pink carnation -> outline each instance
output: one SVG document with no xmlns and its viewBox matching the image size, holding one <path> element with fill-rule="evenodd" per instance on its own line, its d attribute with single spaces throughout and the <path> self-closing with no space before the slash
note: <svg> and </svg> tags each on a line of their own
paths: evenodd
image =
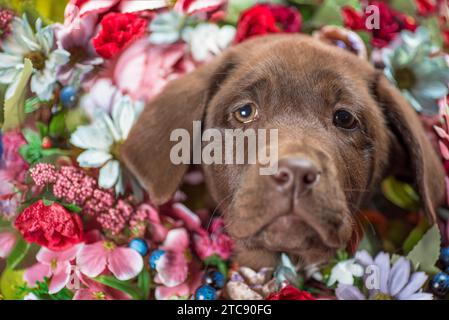
<svg viewBox="0 0 449 320">
<path fill-rule="evenodd" d="M 194 69 L 195 65 L 190 58 L 186 56 L 186 48 L 185 44 L 179 43 L 168 46 L 156 46 L 149 43 L 148 39 L 143 38 L 130 45 L 119 57 L 113 71 L 113 78 L 116 85 L 123 93 L 127 94 L 136 100 L 141 100 L 148 101 L 160 93 L 168 82 Z"/>
<path fill-rule="evenodd" d="M 231 239 L 228 235 L 224 233 L 224 224 L 223 219 L 217 218 L 212 220 L 209 234 L 204 233 L 194 235 L 194 246 L 195 250 L 200 258 L 203 259 L 213 255 L 217 255 L 221 258 L 225 260 L 229 259 L 232 253 L 233 243 Z"/>
</svg>

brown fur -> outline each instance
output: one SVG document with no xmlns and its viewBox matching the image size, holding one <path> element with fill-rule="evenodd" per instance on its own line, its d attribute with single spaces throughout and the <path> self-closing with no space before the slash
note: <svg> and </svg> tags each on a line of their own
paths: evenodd
<svg viewBox="0 0 449 320">
<path fill-rule="evenodd" d="M 203 120 L 203 129 L 212 128 L 223 130 L 229 128 L 275 128 L 279 130 L 279 159 L 292 158 L 307 158 L 321 171 L 320 181 L 311 191 L 299 196 L 289 191 L 280 192 L 270 176 L 259 176 L 258 165 L 202 165 L 211 195 L 223 210 L 228 232 L 235 239 L 237 246 L 236 259 L 243 264 L 256 268 L 275 264 L 280 252 L 287 252 L 296 257 L 305 264 L 324 262 L 349 241 L 353 231 L 355 214 L 384 177 L 396 171 L 392 163 L 405 165 L 421 196 L 423 209 L 431 220 L 435 220 L 435 210 L 444 198 L 444 174 L 439 160 L 427 139 L 418 117 L 402 96 L 383 76 L 368 63 L 347 52 L 301 35 L 283 35 L 258 38 L 235 47 L 192 73 L 170 83 L 163 92 L 146 108 L 122 149 L 123 160 L 148 191 L 152 200 L 158 204 L 167 202 L 178 187 L 187 169 L 187 165 L 173 166 L 169 157 L 171 148 L 175 143 L 169 141 L 170 133 L 177 128 L 191 129 L 193 120 Z M 249 101 L 256 103 L 261 117 L 255 122 L 245 125 L 239 123 L 230 117 L 233 107 Z M 334 109 L 342 107 L 351 111 L 359 119 L 360 128 L 349 132 L 335 127 L 332 122 Z"/>
</svg>

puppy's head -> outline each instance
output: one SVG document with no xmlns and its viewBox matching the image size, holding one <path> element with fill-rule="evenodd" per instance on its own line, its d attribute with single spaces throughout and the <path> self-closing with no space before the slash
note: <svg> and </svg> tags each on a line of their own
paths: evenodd
<svg viewBox="0 0 449 320">
<path fill-rule="evenodd" d="M 277 172 L 273 175 L 260 175 L 261 164 L 230 165 L 224 164 L 203 165 L 209 190 L 223 211 L 229 234 L 236 240 L 238 260 L 245 265 L 259 267 L 274 264 L 280 252 L 287 252 L 297 257 L 306 264 L 323 262 L 346 244 L 353 233 L 354 215 L 371 190 L 388 174 L 394 173 L 395 168 L 405 168 L 420 194 L 423 208 L 431 220 L 435 220 L 435 209 L 444 197 L 443 173 L 439 159 L 427 140 L 417 116 L 398 91 L 377 71 L 367 62 L 351 54 L 304 36 L 270 36 L 249 41 L 229 50 L 215 60 L 178 80 L 172 81 L 160 95 L 146 108 L 122 149 L 123 160 L 147 190 L 155 203 L 163 203 L 169 199 L 178 187 L 188 166 L 173 164 L 170 160 L 171 149 L 177 143 L 169 141 L 173 130 L 180 128 L 190 131 L 191 137 L 200 141 L 200 136 L 193 136 L 192 121 L 202 121 L 203 129 L 214 128 L 223 132 L 227 129 L 277 129 L 279 143 L 275 146 L 267 144 L 265 152 L 270 153 L 270 148 L 277 147 Z"/>
</svg>

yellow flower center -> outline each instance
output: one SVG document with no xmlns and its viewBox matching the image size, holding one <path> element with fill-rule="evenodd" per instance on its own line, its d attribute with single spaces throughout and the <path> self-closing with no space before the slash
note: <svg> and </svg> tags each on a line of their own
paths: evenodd
<svg viewBox="0 0 449 320">
<path fill-rule="evenodd" d="M 373 298 L 373 300 L 392 300 L 394 299 L 390 296 L 380 292 L 376 294 Z"/>
<path fill-rule="evenodd" d="M 93 292 L 92 295 L 94 300 L 106 300 L 106 296 L 104 292 Z"/>
<path fill-rule="evenodd" d="M 24 57 L 31 61 L 34 69 L 41 71 L 45 68 L 46 62 L 46 57 L 43 52 L 38 51 L 34 51 L 29 53 Z"/>
<path fill-rule="evenodd" d="M 52 270 L 55 270 L 57 267 L 57 262 L 56 258 L 53 258 L 51 261 L 51 262 L 50 266 Z"/>
<path fill-rule="evenodd" d="M 104 248 L 108 250 L 112 250 L 116 248 L 114 247 L 116 247 L 114 243 L 110 241 L 105 241 L 103 245 L 104 245 Z"/>
<path fill-rule="evenodd" d="M 400 68 L 395 71 L 395 72 L 394 76 L 396 80 L 397 84 L 400 89 L 407 90 L 413 88 L 416 82 L 416 77 L 414 73 L 411 69 L 407 68 Z"/>
</svg>

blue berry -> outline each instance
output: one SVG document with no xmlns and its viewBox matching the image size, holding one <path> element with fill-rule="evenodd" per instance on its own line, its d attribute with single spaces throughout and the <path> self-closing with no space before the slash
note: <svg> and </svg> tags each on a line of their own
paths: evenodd
<svg viewBox="0 0 449 320">
<path fill-rule="evenodd" d="M 136 238 L 138 239 L 134 239 L 129 243 L 129 247 L 134 250 L 137 251 L 140 255 L 145 256 L 148 252 L 148 246 L 145 240 L 144 239 Z"/>
<path fill-rule="evenodd" d="M 440 259 L 443 263 L 445 267 L 449 267 L 449 246 L 447 247 L 441 248 L 440 255 Z"/>
<path fill-rule="evenodd" d="M 156 269 L 156 264 L 159 259 L 165 254 L 165 251 L 163 250 L 154 250 L 149 259 L 149 263 L 151 268 L 154 269 Z"/>
<path fill-rule="evenodd" d="M 218 290 L 223 288 L 225 284 L 225 279 L 224 275 L 220 272 L 215 270 L 210 270 L 205 274 L 204 278 L 204 282 L 209 285 Z"/>
<path fill-rule="evenodd" d="M 65 86 L 60 92 L 60 100 L 63 106 L 69 108 L 73 107 L 75 104 L 77 97 L 77 89 L 72 86 Z"/>
<path fill-rule="evenodd" d="M 444 296 L 449 293 L 449 275 L 443 272 L 440 272 L 433 277 L 430 283 L 430 287 L 434 294 L 438 296 Z"/>
<path fill-rule="evenodd" d="M 212 287 L 208 285 L 201 285 L 203 286 L 199 287 L 195 293 L 195 300 L 215 300 L 217 299 L 217 295 L 216 290 Z"/>
</svg>

